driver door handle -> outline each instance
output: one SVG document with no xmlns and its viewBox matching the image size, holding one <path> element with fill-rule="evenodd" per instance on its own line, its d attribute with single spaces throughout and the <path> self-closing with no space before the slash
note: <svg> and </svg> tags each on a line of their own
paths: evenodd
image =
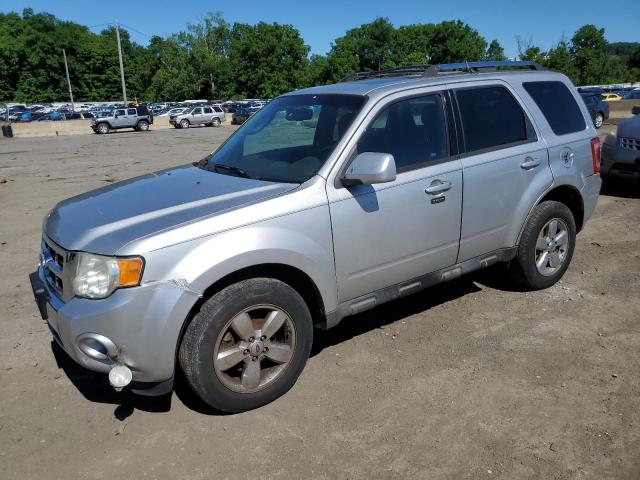
<svg viewBox="0 0 640 480">
<path fill-rule="evenodd" d="M 425 188 L 425 193 L 432 195 L 436 195 L 444 192 L 449 190 L 452 186 L 452 182 L 448 181 L 444 181 L 437 179 L 432 182 L 429 187 Z"/>
<path fill-rule="evenodd" d="M 522 163 L 520 165 L 522 169 L 528 170 L 532 169 L 540 165 L 541 161 L 540 159 L 530 157 L 526 157 Z"/>
</svg>

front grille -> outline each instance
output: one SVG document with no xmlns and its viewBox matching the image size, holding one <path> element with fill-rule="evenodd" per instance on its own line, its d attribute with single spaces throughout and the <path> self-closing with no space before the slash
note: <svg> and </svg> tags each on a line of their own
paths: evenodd
<svg viewBox="0 0 640 480">
<path fill-rule="evenodd" d="M 66 251 L 54 244 L 43 239 L 41 247 L 41 262 L 44 269 L 45 277 L 48 283 L 61 299 L 63 297 L 64 285 L 64 270 L 66 261 L 67 253 Z"/>
<path fill-rule="evenodd" d="M 637 139 L 625 137 L 619 137 L 620 146 L 624 148 L 640 151 L 640 139 Z"/>
</svg>

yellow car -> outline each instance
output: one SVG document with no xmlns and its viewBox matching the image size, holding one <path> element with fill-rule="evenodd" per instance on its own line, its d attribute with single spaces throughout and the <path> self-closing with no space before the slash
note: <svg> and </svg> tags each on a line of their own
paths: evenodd
<svg viewBox="0 0 640 480">
<path fill-rule="evenodd" d="M 622 98 L 620 95 L 613 93 L 603 93 L 605 94 L 601 94 L 603 100 L 609 102 L 617 102 L 622 100 Z"/>
</svg>

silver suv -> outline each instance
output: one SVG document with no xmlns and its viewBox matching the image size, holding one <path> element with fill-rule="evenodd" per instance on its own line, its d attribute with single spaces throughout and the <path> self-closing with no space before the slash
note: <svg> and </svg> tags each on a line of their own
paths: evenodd
<svg viewBox="0 0 640 480">
<path fill-rule="evenodd" d="M 500 262 L 508 263 L 513 277 L 529 290 L 549 287 L 560 279 L 570 264 L 578 233 L 592 214 L 600 192 L 600 144 L 586 108 L 570 81 L 563 75 L 542 70 L 534 64 L 485 62 L 385 71 L 340 83 L 292 92 L 271 101 L 205 160 L 111 185 L 59 203 L 44 219 L 39 269 L 30 276 L 37 303 L 57 343 L 81 366 L 108 374 L 112 386 L 150 395 L 170 392 L 178 368 L 199 397 L 220 411 L 237 412 L 264 405 L 288 391 L 301 373 L 311 349 L 314 327 L 329 329 L 348 316 Z"/>
<path fill-rule="evenodd" d="M 225 119 L 225 114 L 221 107 L 213 105 L 215 106 L 204 106 L 188 109 L 177 115 L 170 115 L 170 123 L 176 128 L 188 128 L 193 125 L 220 126 Z"/>
<path fill-rule="evenodd" d="M 153 124 L 153 116 L 146 107 L 128 107 L 115 109 L 112 114 L 108 114 L 92 119 L 90 124 L 95 133 L 106 134 L 113 130 L 128 128 L 132 128 L 137 131 L 148 131 L 151 124 Z"/>
</svg>

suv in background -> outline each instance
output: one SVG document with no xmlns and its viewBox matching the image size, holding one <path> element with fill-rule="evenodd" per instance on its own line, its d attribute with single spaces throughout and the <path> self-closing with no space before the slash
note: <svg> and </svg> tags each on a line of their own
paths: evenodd
<svg viewBox="0 0 640 480">
<path fill-rule="evenodd" d="M 609 118 L 610 107 L 608 103 L 603 100 L 600 94 L 587 94 L 581 93 L 581 96 L 589 112 L 594 124 L 597 129 L 601 128 L 605 120 Z"/>
<path fill-rule="evenodd" d="M 193 125 L 220 126 L 225 119 L 225 114 L 221 107 L 217 106 L 199 106 L 174 115 L 170 115 L 170 123 L 176 128 L 188 128 Z"/>
<path fill-rule="evenodd" d="M 206 159 L 107 186 L 61 202 L 44 219 L 39 268 L 30 277 L 38 307 L 56 342 L 83 367 L 107 373 L 112 386 L 149 394 L 171 392 L 177 367 L 181 369 L 189 386 L 205 402 L 221 411 L 236 412 L 262 406 L 290 390 L 303 369 L 311 349 L 314 328 L 332 328 L 344 318 L 499 262 L 511 264 L 507 272 L 526 289 L 544 289 L 560 280 L 571 263 L 577 235 L 594 211 L 600 189 L 600 141 L 584 104 L 567 76 L 543 70 L 532 62 L 473 62 L 358 74 L 361 79 L 294 91 L 272 100 Z"/>
<path fill-rule="evenodd" d="M 91 127 L 95 133 L 106 134 L 113 130 L 128 128 L 132 128 L 137 131 L 147 131 L 153 122 L 153 116 L 145 106 L 134 107 L 118 108 L 112 112 L 91 120 Z"/>
<path fill-rule="evenodd" d="M 604 141 L 602 151 L 602 165 L 601 175 L 604 180 L 614 177 L 640 180 L 640 106 L 634 106 L 632 109 L 633 117 L 624 120 L 619 124 L 615 135 L 608 135 Z"/>
</svg>

